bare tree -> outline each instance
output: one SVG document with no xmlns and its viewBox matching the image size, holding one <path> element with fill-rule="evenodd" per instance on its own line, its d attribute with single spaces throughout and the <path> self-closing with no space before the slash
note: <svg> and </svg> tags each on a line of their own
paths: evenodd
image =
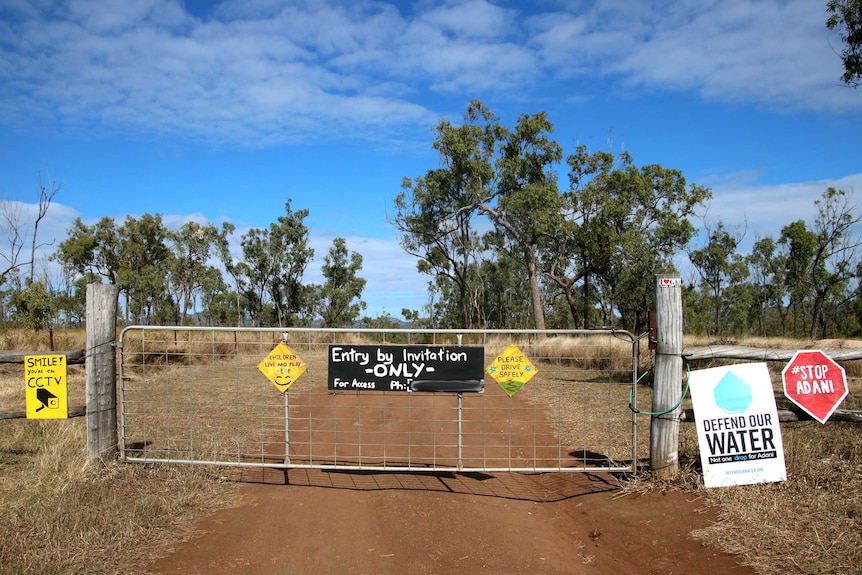
<svg viewBox="0 0 862 575">
<path fill-rule="evenodd" d="M 37 211 L 34 223 L 31 246 L 30 269 L 30 283 L 34 278 L 35 255 L 38 247 L 53 244 L 53 239 L 51 242 L 37 245 L 37 238 L 38 228 L 41 221 L 46 215 L 52 201 L 55 196 L 63 186 L 51 178 L 47 188 L 43 182 L 41 171 L 37 175 L 40 190 L 40 194 Z"/>
<path fill-rule="evenodd" d="M 21 203 L 0 197 L 0 224 L 8 242 L 8 252 L 5 250 L 0 251 L 0 255 L 5 263 L 4 267 L 0 273 L 0 283 L 5 283 L 8 277 L 22 265 L 19 261 L 21 251 L 24 245 L 24 241 L 22 237 L 22 225 Z"/>
<path fill-rule="evenodd" d="M 52 244 L 53 242 L 38 243 L 38 229 L 41 222 L 45 217 L 55 196 L 63 186 L 51 178 L 47 185 L 44 185 L 41 171 L 37 175 L 40 193 L 30 241 L 30 250 L 29 259 L 23 260 L 21 254 L 27 240 L 28 232 L 28 223 L 24 218 L 21 202 L 3 198 L 0 192 L 0 229 L 5 234 L 8 245 L 8 252 L 0 249 L 0 258 L 5 262 L 4 266 L 0 266 L 0 283 L 5 282 L 13 272 L 25 267 L 29 267 L 29 282 L 33 281 L 35 273 L 36 251 L 40 248 Z M 16 279 L 18 289 L 21 289 L 20 278 Z"/>
</svg>

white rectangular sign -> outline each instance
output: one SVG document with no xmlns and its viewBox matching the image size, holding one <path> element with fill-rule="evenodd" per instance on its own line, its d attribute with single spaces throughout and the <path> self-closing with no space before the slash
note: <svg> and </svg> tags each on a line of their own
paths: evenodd
<svg viewBox="0 0 862 575">
<path fill-rule="evenodd" d="M 705 487 L 715 487 L 782 481 L 786 480 L 786 470 L 781 433 L 772 383 L 766 363 L 749 363 L 694 371 L 690 372 L 690 387 L 697 429 Z"/>
</svg>

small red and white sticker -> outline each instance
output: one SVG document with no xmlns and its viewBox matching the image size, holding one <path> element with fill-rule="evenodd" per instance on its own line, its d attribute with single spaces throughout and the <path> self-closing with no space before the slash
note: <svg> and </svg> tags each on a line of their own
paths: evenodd
<svg viewBox="0 0 862 575">
<path fill-rule="evenodd" d="M 672 287 L 681 286 L 682 282 L 681 278 L 661 278 L 659 281 L 659 287 Z"/>
</svg>

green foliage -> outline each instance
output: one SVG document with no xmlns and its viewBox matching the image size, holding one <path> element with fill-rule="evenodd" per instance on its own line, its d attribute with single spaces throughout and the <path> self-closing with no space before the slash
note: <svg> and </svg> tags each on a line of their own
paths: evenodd
<svg viewBox="0 0 862 575">
<path fill-rule="evenodd" d="M 726 230 L 723 223 L 719 222 L 718 226 L 709 236 L 709 243 L 701 249 L 692 251 L 689 255 L 691 262 L 700 275 L 704 293 L 710 293 L 710 304 L 713 314 L 713 320 L 709 334 L 721 336 L 723 330 L 728 324 L 728 318 L 734 306 L 741 298 L 738 292 L 742 283 L 748 276 L 748 267 L 743 258 L 737 251 L 740 238 Z"/>
<path fill-rule="evenodd" d="M 494 166 L 499 130 L 496 117 L 479 102 L 473 102 L 468 108 L 464 124 L 456 128 L 443 119 L 438 125 L 434 148 L 439 151 L 443 168 L 428 171 L 424 177 L 403 179 L 401 193 L 396 197 L 393 223 L 401 235 L 401 244 L 406 252 L 419 258 L 417 269 L 436 278 L 435 286 L 448 292 L 449 287 L 439 282 L 451 283 L 453 297 L 446 300 L 452 309 L 445 312 L 453 324 L 470 328 L 480 325 L 475 312 L 477 298 L 483 287 L 475 272 L 477 259 L 481 259 L 482 236 L 475 229 L 475 221 L 479 205 L 492 194 L 496 176 Z"/>
<path fill-rule="evenodd" d="M 229 237 L 236 230 L 232 224 L 224 224 L 220 231 L 214 226 L 188 222 L 174 232 L 165 228 L 160 215 L 146 214 L 139 219 L 128 217 L 119 229 L 111 218 L 104 218 L 92 226 L 87 226 L 79 219 L 75 220 L 66 239 L 53 256 L 63 267 L 70 289 L 62 300 L 62 309 L 70 316 L 83 314 L 84 285 L 89 282 L 104 279 L 120 286 L 126 323 L 186 324 L 199 319 L 210 324 L 242 324 L 245 316 L 257 325 L 291 325 L 302 307 L 307 292 L 300 279 L 314 252 L 308 246 L 308 231 L 303 222 L 308 210 L 292 211 L 289 200 L 285 206 L 286 214 L 265 229 L 253 229 L 241 238 L 244 259 L 234 262 L 229 246 Z M 216 256 L 233 281 L 233 287 L 226 282 L 220 269 L 210 264 Z"/>
<path fill-rule="evenodd" d="M 544 328 L 549 310 L 555 316 L 554 323 L 578 326 L 622 323 L 635 329 L 644 327 L 652 296 L 651 284 L 643 278 L 672 269 L 671 257 L 694 236 L 695 228 L 688 218 L 711 193 L 705 188 L 687 185 L 680 171 L 653 165 L 636 168 L 628 154 L 590 153 L 582 145 L 568 158 L 570 190 L 559 191 L 556 170 L 564 155 L 561 146 L 551 138 L 553 126 L 545 114 L 521 115 L 513 129 L 506 128 L 481 102 L 471 102 L 460 128 L 442 120 L 434 147 L 441 152 L 442 167 L 428 171 L 424 177 L 404 180 L 403 191 L 396 199 L 396 219 L 405 250 L 421 259 L 417 269 L 432 276 L 431 288 L 435 298 L 428 311 L 434 325 Z M 494 230 L 478 234 L 477 216 L 485 216 Z M 572 322 L 559 318 L 562 301 L 568 308 Z"/>
<path fill-rule="evenodd" d="M 355 252 L 351 252 L 348 260 L 348 252 L 345 238 L 335 238 L 322 267 L 322 271 L 325 281 L 320 293 L 322 308 L 321 313 L 324 327 L 349 327 L 356 321 L 360 313 L 367 305 L 360 299 L 367 281 L 357 276 L 362 268 L 362 256 Z"/>
<path fill-rule="evenodd" d="M 213 245 L 218 241 L 219 233 L 213 224 L 202 226 L 196 222 L 188 222 L 175 232 L 168 232 L 168 239 L 173 246 L 172 255 L 168 262 L 170 290 L 179 316 L 173 319 L 179 324 L 185 324 L 190 312 L 196 307 L 197 300 L 206 281 L 213 282 L 213 272 L 219 273 L 217 269 L 208 265 Z"/>
<path fill-rule="evenodd" d="M 168 293 L 168 287 L 166 282 L 169 272 L 171 252 L 167 244 L 168 232 L 162 221 L 161 215 L 145 214 L 139 219 L 128 216 L 119 230 L 120 241 L 119 266 L 116 276 L 117 284 L 128 299 L 127 312 L 127 321 L 140 322 L 147 318 L 159 317 L 163 321 L 169 318 L 176 320 L 170 313 L 173 309 Z M 163 309 L 167 303 L 172 308 L 167 310 Z"/>
<path fill-rule="evenodd" d="M 629 153 L 593 152 L 580 145 L 567 157 L 552 136 L 554 127 L 544 113 L 521 114 L 512 128 L 506 126 L 478 100 L 469 104 L 461 126 L 440 120 L 433 146 L 440 154 L 440 166 L 416 178 L 403 178 L 392 221 L 405 251 L 417 257 L 417 269 L 429 276 L 428 303 L 423 310 L 401 310 L 409 325 L 437 328 L 572 328 L 614 326 L 642 334 L 653 305 L 655 274 L 675 272 L 675 264 L 686 251 L 696 273 L 683 290 L 686 332 L 726 337 L 751 335 L 816 338 L 861 336 L 862 328 L 862 263 L 859 258 L 859 207 L 845 191 L 829 187 L 815 203 L 817 213 L 813 221 L 798 220 L 783 227 L 778 238 L 757 238 L 749 255 L 738 252 L 741 238 L 719 224 L 702 235 L 704 244 L 692 246 L 698 208 L 711 197 L 710 189 L 687 183 L 681 171 L 656 164 L 637 166 Z M 20 240 L 2 257 L 11 264 L 4 274 L 0 300 L 5 318 L 27 327 L 74 326 L 84 320 L 86 283 L 105 280 L 120 286 L 123 318 L 127 323 L 308 326 L 318 321 L 329 327 L 353 325 L 364 309 L 361 254 L 348 252 L 344 238 L 337 238 L 323 261 L 324 285 L 303 284 L 303 274 L 313 255 L 305 222 L 309 210 L 293 210 L 289 199 L 284 214 L 267 227 L 251 229 L 240 238 L 241 257 L 230 252 L 235 226 L 190 223 L 169 231 L 158 214 L 126 219 L 121 226 L 106 216 L 91 226 L 77 218 L 51 258 L 61 264 L 63 279 L 60 286 L 23 277 Z M 385 313 L 375 318 L 362 317 L 364 325 L 401 327 L 402 323 Z M 568 168 L 568 188 L 559 189 L 557 169 Z M 854 2 L 829 3 L 834 10 L 857 6 Z"/>
<path fill-rule="evenodd" d="M 696 229 L 690 220 L 696 208 L 712 195 L 707 188 L 688 184 L 680 171 L 653 164 L 637 168 L 627 152 L 616 156 L 609 152 L 589 153 L 583 145 L 573 154 L 568 157 L 570 189 L 565 195 L 567 216 L 544 268 L 546 275 L 554 282 L 569 305 L 574 324 L 579 327 L 594 325 L 596 319 L 603 325 L 620 324 L 636 333 L 644 330 L 653 295 L 651 283 L 643 279 L 673 271 L 672 259 L 693 236 Z M 592 318 L 595 308 L 601 310 L 598 317 Z"/>
<path fill-rule="evenodd" d="M 309 210 L 292 211 L 290 199 L 285 204 L 285 215 L 281 216 L 266 229 L 251 229 L 241 239 L 244 260 L 232 266 L 239 289 L 245 299 L 248 313 L 254 325 L 264 325 L 291 326 L 295 324 L 300 309 L 303 305 L 304 290 L 300 280 L 314 253 L 308 244 L 308 228 L 303 224 Z"/>
<path fill-rule="evenodd" d="M 55 303 L 52 294 L 47 290 L 45 285 L 39 282 L 33 282 L 27 288 L 12 295 L 10 302 L 14 310 L 12 318 L 15 324 L 21 327 L 31 329 L 45 329 L 49 327 L 55 312 Z"/>
<path fill-rule="evenodd" d="M 827 10 L 830 15 L 826 22 L 827 27 L 831 30 L 838 29 L 844 47 L 840 54 L 845 71 L 840 80 L 849 86 L 858 87 L 862 79 L 862 0 L 830 0 L 827 4 Z"/>
</svg>

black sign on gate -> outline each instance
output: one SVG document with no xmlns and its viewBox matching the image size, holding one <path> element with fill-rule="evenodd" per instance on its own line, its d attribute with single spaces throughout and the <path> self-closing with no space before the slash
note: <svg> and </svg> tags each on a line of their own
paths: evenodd
<svg viewBox="0 0 862 575">
<path fill-rule="evenodd" d="M 328 376 L 328 389 L 335 390 L 395 391 L 484 392 L 484 347 L 361 345 L 329 345 Z"/>
</svg>

